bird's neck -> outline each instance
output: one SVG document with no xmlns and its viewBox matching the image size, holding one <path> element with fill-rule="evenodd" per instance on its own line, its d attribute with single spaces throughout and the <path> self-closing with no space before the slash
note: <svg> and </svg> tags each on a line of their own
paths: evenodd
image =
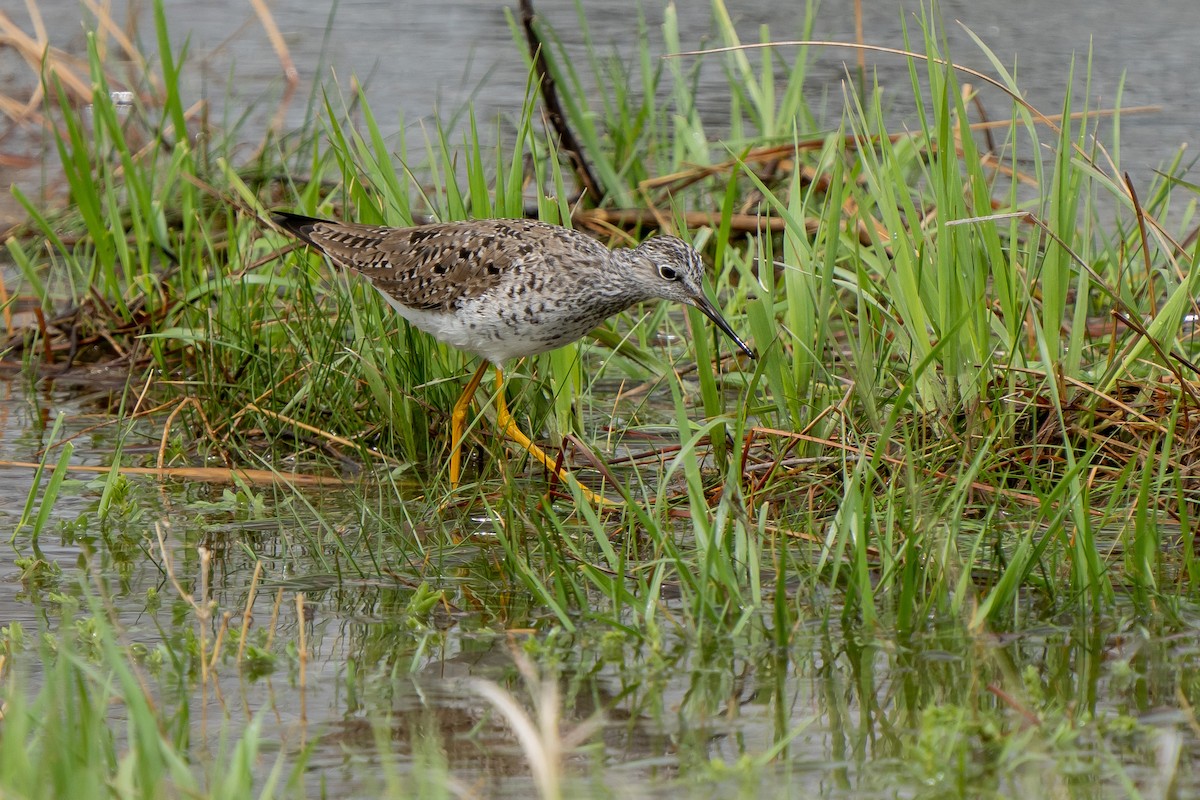
<svg viewBox="0 0 1200 800">
<path fill-rule="evenodd" d="M 653 299 L 655 295 L 648 291 L 645 282 L 639 277 L 647 268 L 644 255 L 635 248 L 621 248 L 612 251 L 611 268 L 609 272 L 609 278 L 611 289 L 614 293 L 618 292 L 627 297 L 630 304 Z"/>
</svg>

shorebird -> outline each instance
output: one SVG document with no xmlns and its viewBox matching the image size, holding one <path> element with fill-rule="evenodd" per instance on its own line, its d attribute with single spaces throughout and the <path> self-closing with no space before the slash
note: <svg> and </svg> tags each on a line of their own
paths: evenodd
<svg viewBox="0 0 1200 800">
<path fill-rule="evenodd" d="M 748 356 L 755 357 L 703 291 L 704 266 L 700 254 L 681 239 L 665 235 L 653 237 L 634 248 L 609 249 L 595 239 L 572 229 L 531 220 L 472 220 L 401 228 L 337 222 L 277 211 L 272 219 L 280 228 L 323 253 L 335 267 L 362 275 L 401 317 L 438 340 L 479 357 L 482 361 L 452 409 L 450 485 L 456 489 L 460 478 L 462 441 L 469 405 L 490 363 L 495 369 L 497 423 L 501 432 L 566 482 L 573 475 L 557 466 L 514 422 L 504 397 L 503 362 L 552 350 L 580 339 L 604 320 L 638 302 L 656 299 L 677 301 L 698 308 Z M 575 481 L 590 503 L 612 503 Z"/>
</svg>

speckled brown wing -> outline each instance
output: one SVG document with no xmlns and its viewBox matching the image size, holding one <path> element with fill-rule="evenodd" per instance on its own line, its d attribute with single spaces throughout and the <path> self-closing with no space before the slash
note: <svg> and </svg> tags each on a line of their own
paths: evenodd
<svg viewBox="0 0 1200 800">
<path fill-rule="evenodd" d="M 564 229 L 529 220 L 481 220 L 437 224 L 407 228 L 396 228 L 334 222 L 288 214 L 278 214 L 275 222 L 323 252 L 339 266 L 355 270 L 368 278 L 377 289 L 390 295 L 404 306 L 425 310 L 451 309 L 459 299 L 483 294 L 501 283 L 507 273 L 517 269 L 535 269 L 546 257 L 546 244 L 561 246 Z M 582 234 L 570 232 L 575 247 L 604 250 L 603 246 Z"/>
</svg>

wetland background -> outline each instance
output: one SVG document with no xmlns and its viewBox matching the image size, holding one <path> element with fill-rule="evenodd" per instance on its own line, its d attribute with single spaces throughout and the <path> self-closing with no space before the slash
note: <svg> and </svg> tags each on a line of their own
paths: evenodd
<svg viewBox="0 0 1200 800">
<path fill-rule="evenodd" d="M 0 516 L 13 533 L 1 594 L 4 698 L 0 782 L 10 796 L 719 796 L 1187 796 L 1196 792 L 1194 460 L 1194 193 L 1185 143 L 1193 130 L 1195 15 L 1183 4 L 1008 4 L 866 5 L 863 41 L 953 59 L 993 79 L 892 55 L 811 46 L 659 59 L 660 54 L 764 40 L 856 39 L 851 4 L 688 6 L 542 3 L 538 28 L 554 82 L 600 191 L 581 197 L 558 129 L 546 122 L 523 31 L 494 4 L 341 4 L 334 9 L 174 3 L 102 10 L 45 2 L 5 17 L 3 167 L 16 188 L 6 200 Z M 617 319 L 591 342 L 518 367 L 511 405 L 578 470 L 630 502 L 616 515 L 591 510 L 476 425 L 470 484 L 449 493 L 444 474 L 449 408 L 472 364 L 399 324 L 374 298 L 260 225 L 261 210 L 278 207 L 403 225 L 419 219 L 538 214 L 623 244 L 663 227 L 684 228 L 711 261 L 715 296 L 763 357 L 740 361 L 677 309 L 647 308 Z M 285 49 L 299 76 L 289 103 L 279 55 Z M 46 60 L 16 32 L 65 50 Z"/>
</svg>

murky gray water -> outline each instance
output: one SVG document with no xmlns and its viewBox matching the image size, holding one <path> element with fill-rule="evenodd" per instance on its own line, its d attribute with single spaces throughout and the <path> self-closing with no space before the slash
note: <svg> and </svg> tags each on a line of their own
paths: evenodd
<svg viewBox="0 0 1200 800">
<path fill-rule="evenodd" d="M 1076 97 L 1086 91 L 1093 108 L 1113 106 L 1124 75 L 1123 106 L 1160 105 L 1161 112 L 1128 116 L 1122 127 L 1123 166 L 1142 187 L 1195 131 L 1200 100 L 1200 64 L 1193 55 L 1200 36 L 1200 16 L 1191 0 L 1163 0 L 1153 3 L 1010 0 L 983 3 L 949 0 L 940 4 L 953 58 L 960 63 L 993 72 L 986 58 L 958 23 L 972 29 L 1016 76 L 1028 99 L 1048 115 L 1059 111 L 1073 57 L 1077 76 L 1085 73 L 1089 45 L 1093 50 L 1090 87 L 1075 79 Z M 366 82 L 371 106 L 386 129 L 397 130 L 402 115 L 407 125 L 461 109 L 473 99 L 480 120 L 519 113 L 527 82 L 526 70 L 505 18 L 506 4 L 476 0 L 388 2 L 344 0 L 334 6 L 310 1 L 275 5 L 274 14 L 300 75 L 301 91 L 288 110 L 287 127 L 299 126 L 308 112 L 307 93 L 313 82 L 335 79 L 348 90 L 353 77 Z M 282 68 L 251 6 L 242 0 L 198 3 L 166 0 L 173 39 L 191 44 L 191 92 L 210 99 L 230 127 L 250 107 L 246 139 L 270 117 L 283 82 Z M 728 4 L 743 41 L 758 41 L 760 26 L 768 25 L 773 41 L 800 36 L 805 4 L 791 0 L 758 0 Z M 638 4 L 625 0 L 589 0 L 586 6 L 592 40 L 627 56 L 633 54 Z M 918 0 L 864 0 L 864 39 L 869 43 L 902 47 L 902 19 L 917 38 Z M 835 125 L 843 107 L 840 84 L 856 61 L 852 50 L 816 49 L 810 87 Z M 83 15 L 76 0 L 41 0 L 40 7 L 55 45 L 72 53 L 83 52 Z M 855 37 L 851 2 L 826 2 L 816 14 L 815 39 L 850 41 Z M 677 4 L 681 42 L 698 47 L 711 43 L 710 5 L 688 2 Z M 903 123 L 908 76 L 902 59 L 873 53 L 866 61 L 883 85 L 895 87 L 898 124 Z M 585 53 L 573 2 L 539 2 L 536 8 L 569 46 Z M 724 77 L 715 61 L 702 75 L 703 111 L 717 131 L 729 106 Z M 19 97 L 33 90 L 34 81 L 23 61 L 0 49 L 0 81 Z M 0 154 L 36 159 L 45 143 L 28 133 L 0 138 Z M 652 43 L 660 49 L 664 2 L 649 0 L 643 4 Z M 0 185 L 18 178 L 27 188 L 43 177 L 38 170 L 6 168 L 0 158 Z M 999 118 L 1007 115 L 1008 102 L 998 91 L 986 89 L 982 98 Z M 137 16 L 147 48 L 154 49 L 151 15 L 142 7 Z M 0 200 L 0 224 L 19 213 L 10 199 Z M 32 28 L 25 13 L 12 14 L 18 26 Z M 1101 134 L 1111 142 L 1111 125 L 1101 124 Z M 128 13 L 115 2 L 117 20 Z"/>
<path fill-rule="evenodd" d="M 1080 60 L 1075 72 L 1083 74 L 1089 45 L 1094 49 L 1091 94 L 1099 106 L 1113 105 L 1123 73 L 1126 77 L 1124 105 L 1162 105 L 1162 113 L 1128 120 L 1124 145 L 1133 162 L 1144 168 L 1158 163 L 1194 134 L 1200 97 L 1200 68 L 1193 53 L 1200 38 L 1200 14 L 1191 0 L 1169 0 L 1153 3 L 1009 0 L 983 3 L 954 0 L 940 4 L 954 59 L 991 72 L 986 59 L 957 22 L 975 32 L 1016 75 L 1028 98 L 1048 114 L 1058 111 L 1073 57 Z M 304 80 L 310 81 L 334 71 L 345 84 L 352 75 L 369 81 L 371 102 L 381 120 L 426 118 L 436 108 L 451 112 L 473 98 L 482 119 L 497 113 L 515 113 L 524 95 L 527 76 L 506 23 L 503 2 L 409 2 L 401 4 L 344 0 L 332 16 L 323 3 L 291 3 L 277 9 L 276 18 Z M 221 96 L 231 60 L 237 65 L 237 91 L 249 99 L 279 79 L 279 68 L 249 8 L 236 0 L 214 3 L 170 3 L 176 36 L 190 32 L 196 53 L 211 64 L 211 94 Z M 768 25 L 773 40 L 792 39 L 801 34 L 805 3 L 786 0 L 728 3 L 743 42 L 758 42 L 760 26 Z M 592 40 L 632 55 L 638 4 L 625 0 L 590 0 L 585 4 Z M 916 30 L 917 0 L 864 0 L 864 38 L 867 43 L 901 47 L 903 18 Z M 849 41 L 855 36 L 851 2 L 826 2 L 817 12 L 814 39 Z M 845 77 L 843 62 L 855 63 L 852 50 L 830 49 L 815 51 L 814 91 L 825 78 L 833 97 L 829 108 L 836 115 L 840 108 L 838 82 Z M 712 40 L 709 3 L 677 3 L 681 41 L 700 47 Z M 568 45 L 583 47 L 573 2 L 541 2 L 534 5 Z M 869 54 L 868 65 L 878 68 L 885 85 L 895 79 L 907 84 L 906 67 L 899 58 Z M 713 69 L 708 87 L 713 114 L 728 110 L 724 76 Z M 653 43 L 659 43 L 664 3 L 652 0 L 643 4 Z M 232 19 L 244 22 L 243 32 L 225 46 Z M 993 95 L 997 113 L 1004 114 L 1003 97 Z"/>
</svg>

